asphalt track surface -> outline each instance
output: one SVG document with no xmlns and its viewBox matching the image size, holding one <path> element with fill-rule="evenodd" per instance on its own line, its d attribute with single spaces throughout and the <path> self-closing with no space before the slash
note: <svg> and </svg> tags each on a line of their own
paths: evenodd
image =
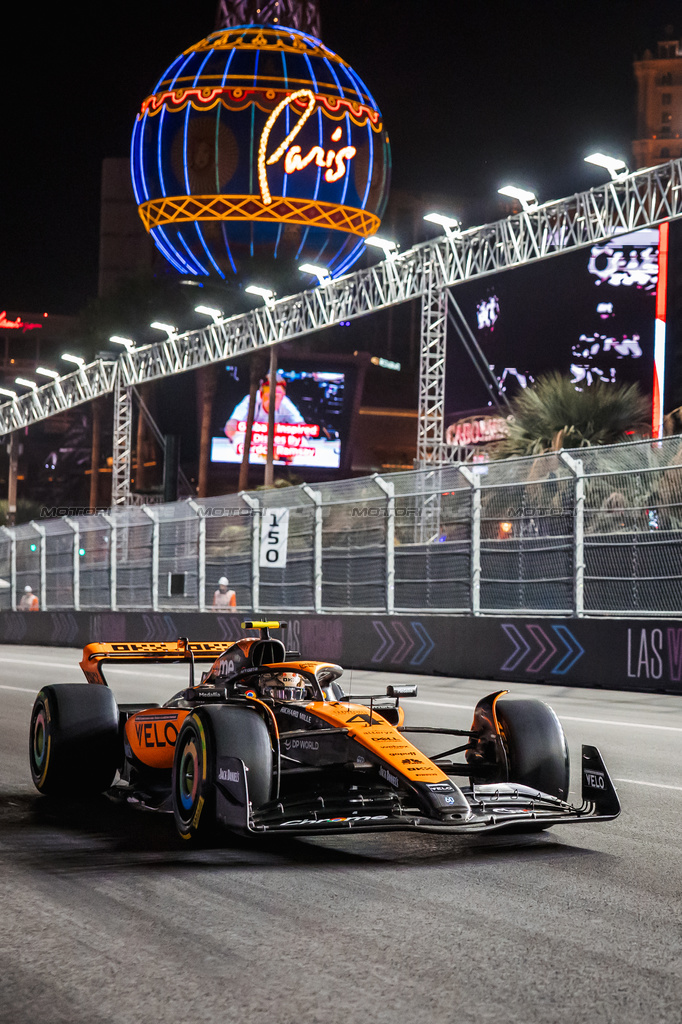
<svg viewBox="0 0 682 1024">
<path fill-rule="evenodd" d="M 401 834 L 232 842 L 225 848 L 191 852 L 176 838 L 172 818 L 102 801 L 86 811 L 70 805 L 58 812 L 33 790 L 27 762 L 28 723 L 33 697 L 41 683 L 79 680 L 76 650 L 0 647 L 0 1023 L 139 1024 L 143 1022 L 245 1024 L 443 1024 L 477 1022 L 657 1024 L 682 1020 L 682 699 L 668 696 L 511 684 L 512 693 L 547 699 L 560 714 L 576 765 L 580 742 L 598 744 L 619 790 L 624 812 L 615 823 L 563 826 L 532 837 L 466 838 Z M 419 697 L 406 707 L 410 723 L 469 727 L 474 702 L 495 686 L 486 682 L 419 677 Z M 120 700 L 164 700 L 184 684 L 174 668 L 112 670 L 112 687 Z M 394 676 L 354 672 L 353 692 L 377 692 Z"/>
</svg>

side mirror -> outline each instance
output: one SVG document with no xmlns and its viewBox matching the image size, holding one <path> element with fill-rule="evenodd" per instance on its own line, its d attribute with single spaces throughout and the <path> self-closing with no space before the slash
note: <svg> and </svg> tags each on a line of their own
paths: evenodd
<svg viewBox="0 0 682 1024">
<path fill-rule="evenodd" d="M 386 695 L 393 698 L 412 697 L 417 697 L 418 689 L 417 685 L 388 685 L 386 691 Z"/>
</svg>

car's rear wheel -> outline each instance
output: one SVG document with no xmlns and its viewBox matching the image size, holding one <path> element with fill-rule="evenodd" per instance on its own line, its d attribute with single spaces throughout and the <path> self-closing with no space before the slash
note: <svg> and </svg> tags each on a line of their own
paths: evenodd
<svg viewBox="0 0 682 1024">
<path fill-rule="evenodd" d="M 216 815 L 216 781 L 219 758 L 227 756 L 241 759 L 246 766 L 249 799 L 255 810 L 271 799 L 273 772 L 273 754 L 267 725 L 256 712 L 246 708 L 211 706 L 198 708 L 185 719 L 176 743 L 172 782 L 173 811 L 177 828 L 182 839 L 198 842 L 204 842 L 213 838 L 217 832 Z"/>
<path fill-rule="evenodd" d="M 544 793 L 566 800 L 569 792 L 570 772 L 569 754 L 563 729 L 554 711 L 545 703 L 536 699 L 522 699 L 500 698 L 495 705 L 495 711 L 509 766 L 509 781 L 535 788 Z"/>
<path fill-rule="evenodd" d="M 29 741 L 29 756 L 32 778 L 38 790 L 45 795 L 69 797 L 102 793 L 112 784 L 120 759 L 118 708 L 113 694 L 107 687 L 94 684 L 59 684 L 44 686 L 36 698 L 31 717 Z"/>
</svg>

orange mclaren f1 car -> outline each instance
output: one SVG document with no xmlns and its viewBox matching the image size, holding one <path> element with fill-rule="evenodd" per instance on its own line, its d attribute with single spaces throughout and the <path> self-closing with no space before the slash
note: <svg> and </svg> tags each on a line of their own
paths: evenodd
<svg viewBox="0 0 682 1024">
<path fill-rule="evenodd" d="M 495 831 L 535 832 L 557 824 L 614 819 L 620 812 L 619 800 L 598 749 L 582 745 L 580 805 L 569 804 L 569 755 L 562 728 L 552 708 L 536 699 L 511 699 L 503 689 L 478 702 L 470 730 L 405 725 L 401 699 L 416 696 L 415 685 L 389 686 L 382 696 L 347 697 L 340 683 L 342 669 L 336 664 L 303 660 L 269 632 L 278 622 L 245 622 L 243 628 L 259 628 L 260 636 L 248 636 L 228 645 L 214 642 L 94 643 L 85 647 L 81 666 L 89 684 L 46 684 L 35 699 L 30 728 L 30 768 L 37 790 L 51 796 L 104 793 L 174 814 L 179 835 L 195 841 L 224 829 L 245 835 L 342 833 L 387 830 L 476 833 Z M 102 672 L 105 661 L 132 664 L 185 661 L 188 665 L 188 686 L 162 705 L 117 704 Z M 427 757 L 412 740 L 435 742 L 435 736 L 445 737 L 443 750 Z M 196 662 L 213 662 L 197 682 Z"/>
</svg>

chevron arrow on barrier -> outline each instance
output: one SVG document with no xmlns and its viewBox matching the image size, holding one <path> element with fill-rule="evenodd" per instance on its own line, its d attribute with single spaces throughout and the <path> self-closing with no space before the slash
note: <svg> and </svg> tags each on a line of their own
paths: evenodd
<svg viewBox="0 0 682 1024">
<path fill-rule="evenodd" d="M 52 632 L 51 639 L 53 643 L 61 643 L 72 644 L 76 639 L 78 635 L 78 625 L 73 614 L 65 612 L 66 613 L 51 613 L 52 621 Z"/>
<path fill-rule="evenodd" d="M 505 663 L 500 667 L 500 671 L 512 671 L 517 668 L 526 656 L 531 650 L 530 646 L 521 633 L 519 628 L 509 622 L 508 624 L 502 624 L 502 628 L 514 645 L 514 650 Z"/>
<path fill-rule="evenodd" d="M 558 649 L 543 629 L 538 625 L 528 624 L 527 628 L 540 647 L 540 651 L 530 664 L 527 665 L 526 670 L 529 673 L 536 673 L 540 672 L 556 653 Z"/>
<path fill-rule="evenodd" d="M 553 625 L 552 627 L 555 632 L 563 642 L 567 650 L 563 658 L 556 664 L 552 670 L 552 674 L 557 674 L 562 675 L 566 674 L 581 657 L 585 652 L 584 650 L 571 631 L 565 625 Z"/>
<path fill-rule="evenodd" d="M 393 649 L 395 642 L 385 625 L 379 620 L 373 620 L 373 625 L 382 642 L 381 645 L 372 658 L 372 663 L 377 663 L 385 659 L 389 652 Z"/>
<path fill-rule="evenodd" d="M 24 637 L 27 631 L 27 627 L 25 619 L 25 613 L 14 613 L 7 617 L 4 624 L 4 639 L 9 642 L 20 642 Z"/>
<path fill-rule="evenodd" d="M 513 671 L 517 669 L 530 674 L 538 673 L 547 666 L 558 652 L 559 660 L 549 670 L 550 675 L 565 675 L 586 652 L 569 628 L 562 624 L 552 624 L 551 628 L 561 642 L 563 650 L 559 649 L 545 629 L 536 624 L 526 624 L 526 629 L 539 649 L 536 653 L 526 639 L 520 628 L 510 622 L 501 626 L 515 647 L 499 671 Z M 528 656 L 533 657 L 526 666 L 522 668 L 522 664 Z"/>
<path fill-rule="evenodd" d="M 221 634 L 220 639 L 228 643 L 234 642 L 242 639 L 243 634 L 239 627 L 238 623 L 234 616 L 219 616 L 216 616 L 216 622 Z"/>
<path fill-rule="evenodd" d="M 415 642 L 411 637 L 406 627 L 400 622 L 397 621 L 393 623 L 394 632 L 397 633 L 401 641 L 400 645 L 393 658 L 392 661 L 398 664 L 402 662 L 415 646 Z"/>
<path fill-rule="evenodd" d="M 410 662 L 411 665 L 418 665 L 422 664 L 428 655 L 435 647 L 435 643 L 421 622 L 417 621 L 413 621 L 411 625 L 414 631 L 422 642 L 422 645 Z"/>
</svg>

